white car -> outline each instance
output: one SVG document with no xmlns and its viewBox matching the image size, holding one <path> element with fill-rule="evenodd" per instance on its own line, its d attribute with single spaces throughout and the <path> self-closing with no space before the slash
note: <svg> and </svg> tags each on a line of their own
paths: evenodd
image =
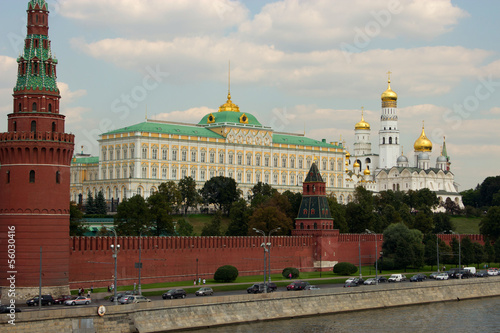
<svg viewBox="0 0 500 333">
<path fill-rule="evenodd" d="M 374 278 L 368 278 L 370 279 L 365 280 L 363 284 L 366 285 L 376 285 L 376 279 Z"/>
<path fill-rule="evenodd" d="M 499 270 L 496 268 L 490 268 L 487 270 L 487 274 L 491 276 L 498 275 L 499 275 Z"/>
<path fill-rule="evenodd" d="M 449 279 L 449 275 L 446 273 L 442 273 L 438 274 L 435 278 L 437 280 L 447 280 Z"/>
<path fill-rule="evenodd" d="M 78 296 L 78 297 L 65 301 L 65 305 L 87 305 L 91 303 L 91 299 L 84 296 Z"/>
</svg>

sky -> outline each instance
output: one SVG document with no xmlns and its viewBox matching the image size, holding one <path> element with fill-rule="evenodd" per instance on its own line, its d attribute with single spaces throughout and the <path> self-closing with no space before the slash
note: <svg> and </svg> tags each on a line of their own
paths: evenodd
<svg viewBox="0 0 500 333">
<path fill-rule="evenodd" d="M 242 112 L 252 113 L 263 124 L 281 132 L 304 133 L 309 137 L 330 142 L 343 139 L 352 154 L 354 139 L 354 126 L 360 119 L 363 106 L 365 120 L 370 123 L 373 152 L 378 152 L 381 105 L 380 96 L 387 88 L 387 71 L 391 72 L 391 87 L 398 95 L 400 139 L 405 154 L 412 159 L 414 141 L 420 136 L 423 120 L 426 133 L 433 143 L 433 161 L 439 155 L 444 135 L 459 191 L 473 188 L 487 177 L 499 175 L 500 153 L 500 45 L 498 41 L 500 1 L 394 0 L 287 0 L 279 1 L 245 0 L 48 0 L 50 11 L 49 21 L 52 50 L 59 62 L 57 70 L 59 88 L 62 96 L 61 113 L 66 115 L 66 132 L 76 134 L 75 151 L 97 155 L 99 134 L 141 122 L 146 118 L 197 124 L 205 114 L 216 111 L 226 100 L 228 88 L 228 62 L 231 68 L 231 96 Z M 12 90 L 16 81 L 16 59 L 21 52 L 26 34 L 26 12 L 28 0 L 1 0 L 0 9 L 0 131 L 7 131 L 7 114 L 12 113 Z"/>
</svg>

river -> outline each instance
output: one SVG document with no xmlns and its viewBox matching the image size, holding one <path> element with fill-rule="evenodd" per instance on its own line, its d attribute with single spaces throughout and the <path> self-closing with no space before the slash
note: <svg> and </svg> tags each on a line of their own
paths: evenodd
<svg viewBox="0 0 500 333">
<path fill-rule="evenodd" d="M 218 333 L 298 333 L 347 332 L 435 332 L 500 332 L 500 297 L 467 300 L 392 308 L 333 314 L 310 317 L 279 320 L 244 324 L 194 330 L 189 332 Z"/>
</svg>

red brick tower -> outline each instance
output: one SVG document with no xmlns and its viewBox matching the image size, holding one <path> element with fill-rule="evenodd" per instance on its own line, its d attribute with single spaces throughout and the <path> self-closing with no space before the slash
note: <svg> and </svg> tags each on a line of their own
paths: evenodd
<svg viewBox="0 0 500 333">
<path fill-rule="evenodd" d="M 27 19 L 27 33 L 23 54 L 17 59 L 18 65 L 17 83 L 13 90 L 13 113 L 8 114 L 8 132 L 0 134 L 0 284 L 3 300 L 11 299 L 7 292 L 11 286 L 8 277 L 15 276 L 15 298 L 23 299 L 29 295 L 38 294 L 40 246 L 43 248 L 42 273 L 43 292 L 58 294 L 68 291 L 69 259 L 69 213 L 70 165 L 74 144 L 74 135 L 64 133 L 65 116 L 60 114 L 59 105 L 61 96 L 56 82 L 56 69 L 57 61 L 52 54 L 50 41 L 48 37 L 48 6 L 44 0 L 32 0 L 28 2 Z"/>
<path fill-rule="evenodd" d="M 334 252 L 332 244 L 337 244 L 339 230 L 333 229 L 334 225 L 330 210 L 326 196 L 326 184 L 322 178 L 316 163 L 313 163 L 303 183 L 303 197 L 297 218 L 295 220 L 295 228 L 291 235 L 298 236 L 310 235 L 315 237 L 315 245 L 314 264 L 317 268 L 322 270 L 329 269 L 335 264 Z"/>
</svg>

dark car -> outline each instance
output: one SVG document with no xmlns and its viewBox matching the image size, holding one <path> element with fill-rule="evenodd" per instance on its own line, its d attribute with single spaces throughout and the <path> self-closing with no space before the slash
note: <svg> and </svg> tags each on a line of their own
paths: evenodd
<svg viewBox="0 0 500 333">
<path fill-rule="evenodd" d="M 358 287 L 359 285 L 356 281 L 352 280 L 345 282 L 344 287 Z"/>
<path fill-rule="evenodd" d="M 479 271 L 474 275 L 477 277 L 488 277 L 487 271 L 485 270 L 481 270 Z"/>
<path fill-rule="evenodd" d="M 197 296 L 200 296 L 213 295 L 213 289 L 209 287 L 203 287 L 201 288 L 195 292 L 196 297 Z"/>
<path fill-rule="evenodd" d="M 429 277 L 431 279 L 436 279 L 436 276 L 440 274 L 439 272 L 434 272 L 430 274 Z"/>
<path fill-rule="evenodd" d="M 309 282 L 305 281 L 297 281 L 293 282 L 287 286 L 287 290 L 303 290 L 307 287 L 306 286 L 310 285 Z"/>
<path fill-rule="evenodd" d="M 12 311 L 17 312 L 21 312 L 21 309 L 14 306 L 13 308 L 10 307 L 6 305 L 0 305 L 0 313 L 11 313 Z"/>
<path fill-rule="evenodd" d="M 257 283 L 259 284 L 255 284 L 247 288 L 247 292 L 250 293 L 264 293 L 264 289 L 265 287 L 264 283 Z M 274 292 L 277 288 L 276 284 L 274 283 L 266 283 L 267 287 L 267 292 Z"/>
<path fill-rule="evenodd" d="M 473 275 L 469 270 L 460 270 L 455 274 L 456 278 L 467 279 L 473 277 L 474 277 L 474 273 Z"/>
<path fill-rule="evenodd" d="M 134 294 L 134 292 L 132 291 L 124 291 L 126 292 L 118 293 L 116 295 L 116 300 L 119 301 L 124 296 L 129 296 Z M 114 295 L 113 295 L 108 299 L 112 302 L 114 302 Z"/>
<path fill-rule="evenodd" d="M 50 306 L 50 305 L 54 304 L 54 300 L 52 296 L 53 295 L 42 295 L 41 298 L 42 296 L 41 304 Z M 37 296 L 33 298 L 26 301 L 26 303 L 28 306 L 37 305 L 39 304 L 39 297 Z"/>
<path fill-rule="evenodd" d="M 68 295 L 61 295 L 61 296 L 55 299 L 54 300 L 54 304 L 64 304 L 65 301 L 70 299 L 74 296 Z"/>
<path fill-rule="evenodd" d="M 447 271 L 446 272 L 451 280 L 451 278 L 459 278 L 458 272 L 459 274 L 460 269 L 456 268 L 453 268 Z"/>
<path fill-rule="evenodd" d="M 186 292 L 182 289 L 173 289 L 169 290 L 162 295 L 162 298 L 165 299 L 170 298 L 168 299 L 181 298 L 185 298 L 186 296 Z"/>
<path fill-rule="evenodd" d="M 378 277 L 378 282 L 381 283 L 387 283 L 388 281 L 389 280 L 385 277 L 383 276 L 379 276 L 381 277 Z"/>
<path fill-rule="evenodd" d="M 427 276 L 423 274 L 419 273 L 414 275 L 409 279 L 410 281 L 411 282 L 421 282 L 427 279 Z"/>
</svg>

